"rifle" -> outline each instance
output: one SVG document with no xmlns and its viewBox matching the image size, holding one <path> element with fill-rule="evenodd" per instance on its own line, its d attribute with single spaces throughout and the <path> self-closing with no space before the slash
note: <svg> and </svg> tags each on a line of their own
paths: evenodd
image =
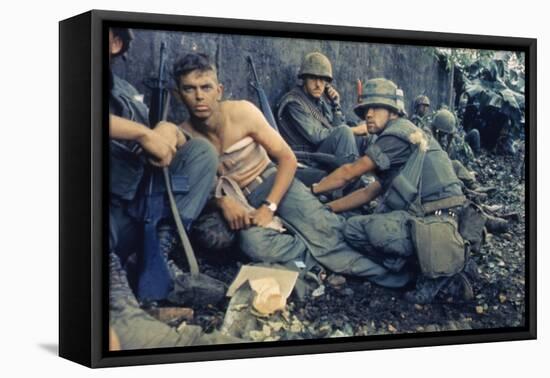
<svg viewBox="0 0 550 378">
<path fill-rule="evenodd" d="M 173 285 L 164 256 L 160 250 L 160 245 L 157 232 L 158 225 L 164 216 L 164 190 L 155 190 L 155 183 L 160 177 L 158 167 L 147 165 L 147 185 L 145 189 L 145 198 L 143 223 L 144 231 L 144 246 L 140 264 L 141 270 L 137 290 L 138 297 L 143 301 L 165 299 L 172 289 Z M 166 44 L 161 42 L 158 77 L 149 79 L 145 84 L 151 89 L 152 93 L 149 122 L 153 127 L 159 123 L 166 120 L 168 111 L 170 95 L 166 65 Z M 192 276 L 197 276 L 199 272 L 198 265 L 184 227 L 173 195 L 169 171 L 167 167 L 162 167 L 162 173 L 165 189 L 169 199 L 170 207 L 189 265 Z"/>
<path fill-rule="evenodd" d="M 254 80 L 250 82 L 250 85 L 256 90 L 260 105 L 260 109 L 264 115 L 264 116 L 272 128 L 273 128 L 277 131 L 279 131 L 272 111 L 268 100 L 264 90 L 260 82 L 251 56 L 249 55 L 246 59 L 250 65 L 253 74 Z"/>
</svg>

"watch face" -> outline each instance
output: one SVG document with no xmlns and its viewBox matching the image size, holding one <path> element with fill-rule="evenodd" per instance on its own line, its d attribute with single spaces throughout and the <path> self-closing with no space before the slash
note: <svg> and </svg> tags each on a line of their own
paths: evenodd
<svg viewBox="0 0 550 378">
<path fill-rule="evenodd" d="M 277 206 L 276 204 L 266 200 L 262 202 L 267 206 L 270 211 L 275 212 L 277 210 Z"/>
</svg>

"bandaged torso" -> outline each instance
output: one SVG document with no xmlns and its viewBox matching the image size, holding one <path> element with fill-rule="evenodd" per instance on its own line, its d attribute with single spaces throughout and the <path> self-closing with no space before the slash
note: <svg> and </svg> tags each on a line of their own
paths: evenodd
<svg viewBox="0 0 550 378">
<path fill-rule="evenodd" d="M 264 148 L 256 142 L 250 137 L 246 137 L 227 148 L 220 156 L 220 163 L 218 169 L 218 173 L 220 177 L 227 177 L 236 183 L 240 188 L 244 188 L 263 172 L 271 162 Z"/>
<path fill-rule="evenodd" d="M 244 188 L 261 175 L 271 162 L 264 148 L 250 137 L 246 137 L 227 148 L 220 156 L 220 162 L 218 168 L 218 180 L 215 191 L 215 197 L 218 198 L 225 195 L 231 197 L 239 202 L 249 211 L 255 210 L 248 202 L 242 190 Z M 267 227 L 281 232 L 285 231 L 281 221 L 276 215 Z"/>
</svg>

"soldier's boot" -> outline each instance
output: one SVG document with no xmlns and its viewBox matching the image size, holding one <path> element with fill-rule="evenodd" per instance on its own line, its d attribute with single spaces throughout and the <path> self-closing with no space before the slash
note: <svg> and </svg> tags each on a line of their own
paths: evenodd
<svg viewBox="0 0 550 378">
<path fill-rule="evenodd" d="M 428 304 L 433 303 L 437 295 L 445 285 L 447 285 L 450 281 L 450 277 L 440 277 L 435 279 L 431 279 L 421 275 L 417 280 L 415 289 L 407 292 L 404 295 L 405 300 L 411 303 L 422 304 Z"/>
<path fill-rule="evenodd" d="M 480 275 L 477 263 L 471 258 L 469 258 L 465 265 L 463 271 L 469 279 L 473 281 L 477 281 L 481 278 Z"/>
<path fill-rule="evenodd" d="M 452 278 L 442 291 L 442 295 L 446 298 L 447 302 L 456 302 L 471 301 L 474 296 L 473 288 L 471 283 L 467 276 L 464 272 L 460 272 L 455 275 Z"/>
<path fill-rule="evenodd" d="M 206 275 L 200 273 L 196 276 L 182 270 L 177 264 L 171 255 L 178 244 L 178 236 L 174 226 L 168 224 L 159 226 L 159 240 L 161 252 L 164 257 L 173 282 L 173 288 L 166 299 L 173 304 L 184 306 L 192 304 L 194 305 L 213 304 L 217 303 L 224 297 L 226 289 L 226 285 L 222 282 Z"/>
<path fill-rule="evenodd" d="M 507 232 L 509 229 L 509 221 L 505 219 L 489 215 L 485 215 L 487 219 L 485 225 L 487 229 L 487 231 L 493 234 L 498 234 Z"/>
<path fill-rule="evenodd" d="M 451 277 L 440 277 L 435 279 L 431 279 L 424 277 L 419 278 L 417 281 L 415 290 L 406 292 L 404 296 L 407 301 L 411 303 L 424 304 L 434 303 L 436 301 L 436 297 L 445 297 L 447 301 L 458 302 L 473 300 L 473 288 L 469 280 L 463 272 L 460 272 Z"/>
<path fill-rule="evenodd" d="M 167 224 L 161 224 L 158 228 L 158 238 L 160 246 L 160 251 L 166 262 L 172 280 L 184 273 L 177 265 L 173 259 L 172 260 L 171 254 L 177 244 L 176 234 L 174 228 Z"/>
</svg>

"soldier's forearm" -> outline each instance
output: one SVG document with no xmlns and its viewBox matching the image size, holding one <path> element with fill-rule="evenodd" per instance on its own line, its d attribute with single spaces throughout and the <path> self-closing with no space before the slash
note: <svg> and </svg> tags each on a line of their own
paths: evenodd
<svg viewBox="0 0 550 378">
<path fill-rule="evenodd" d="M 339 168 L 335 170 L 329 175 L 325 177 L 316 185 L 314 185 L 313 192 L 317 194 L 338 189 L 342 187 L 351 181 L 355 178 L 353 174 L 352 164 L 344 164 Z"/>
<path fill-rule="evenodd" d="M 353 192 L 348 195 L 331 202 L 327 204 L 335 213 L 351 210 L 370 202 L 380 194 L 381 190 L 381 186 L 379 182 L 375 181 L 367 187 L 357 190 Z"/>
<path fill-rule="evenodd" d="M 129 140 L 133 140 L 138 141 L 143 138 L 152 131 L 144 125 L 115 115 L 110 114 L 109 119 L 109 133 L 110 137 L 114 139 Z"/>
<path fill-rule="evenodd" d="M 296 157 L 292 154 L 285 155 L 277 160 L 278 165 L 277 172 L 272 189 L 266 199 L 271 202 L 278 204 L 280 203 L 283 196 L 284 196 L 292 182 L 297 168 L 297 162 Z"/>
</svg>

